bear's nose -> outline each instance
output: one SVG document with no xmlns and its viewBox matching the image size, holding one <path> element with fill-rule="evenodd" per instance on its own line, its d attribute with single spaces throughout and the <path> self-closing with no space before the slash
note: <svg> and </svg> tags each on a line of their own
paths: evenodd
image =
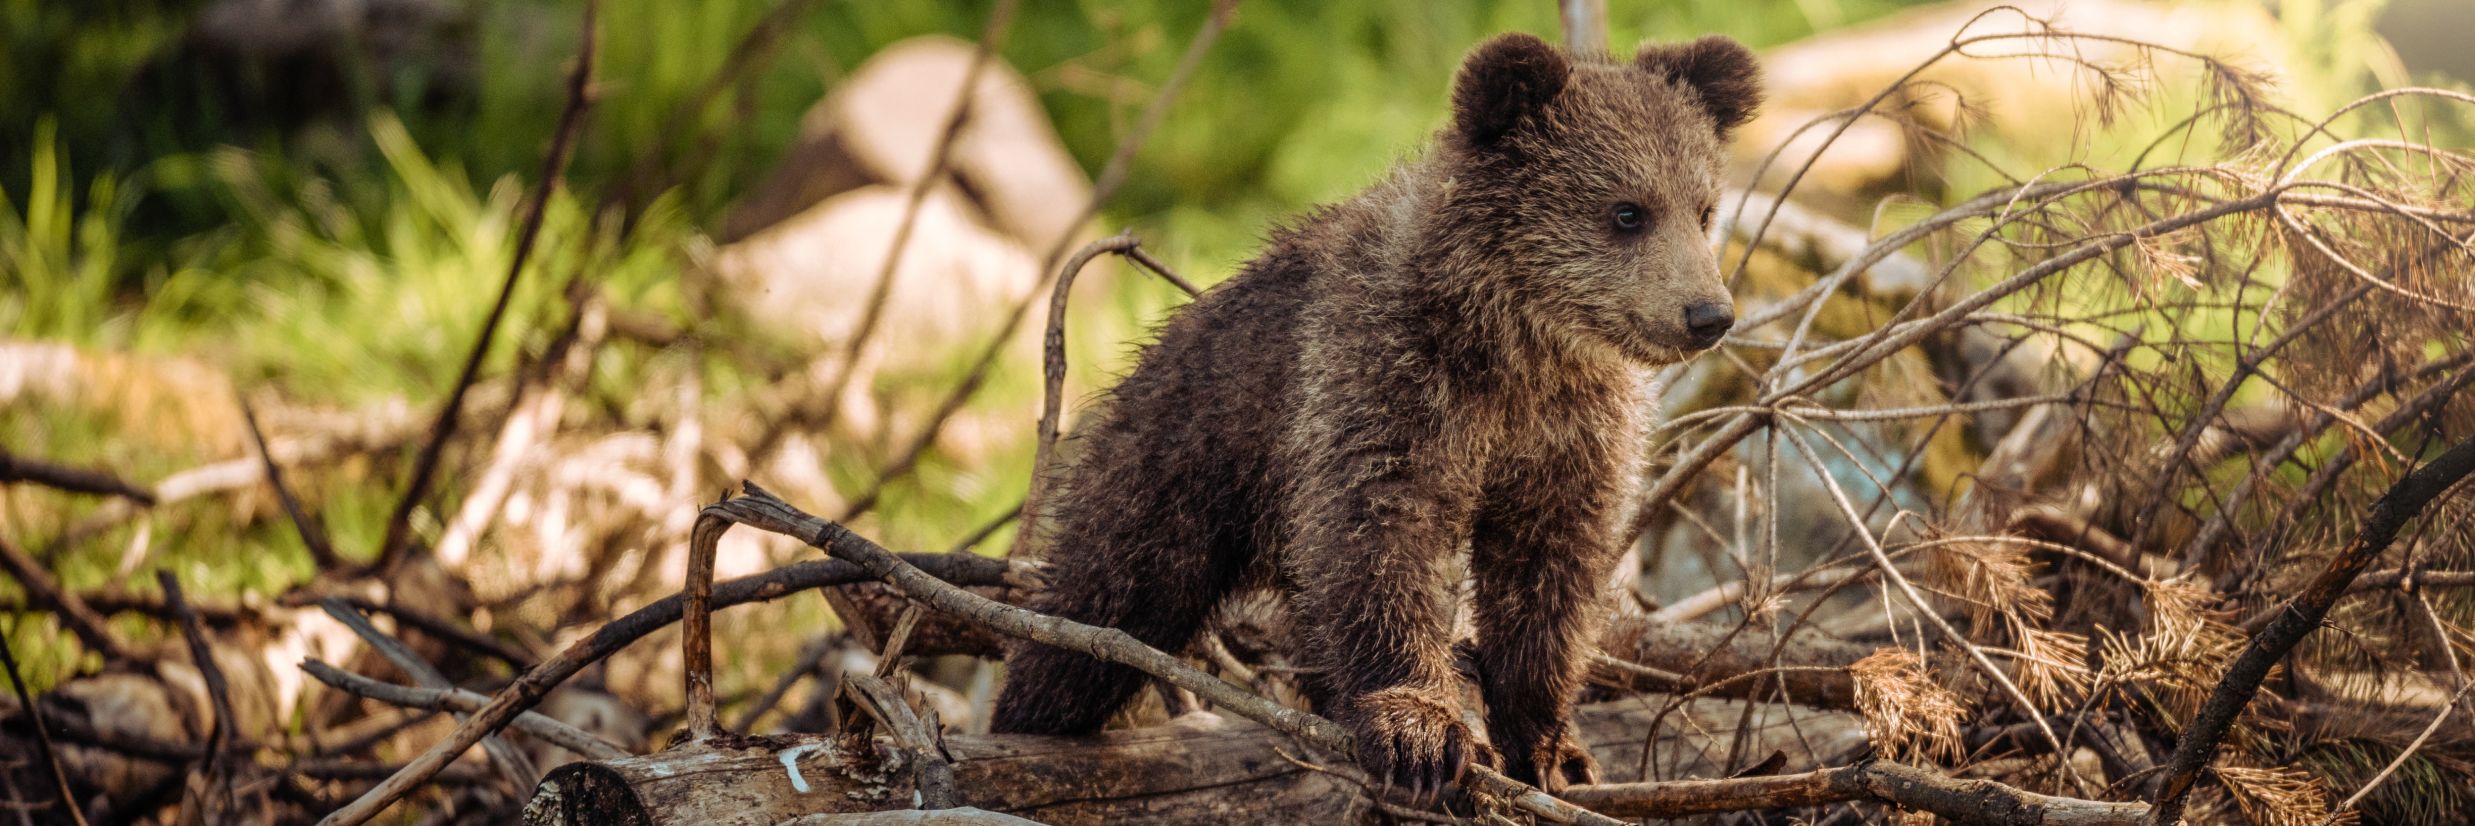
<svg viewBox="0 0 2475 826">
<path fill-rule="evenodd" d="M 1697 349 L 1713 346 L 1731 329 L 1735 320 L 1730 304 L 1719 302 L 1701 302 L 1688 306 L 1685 310 L 1685 323 Z"/>
</svg>

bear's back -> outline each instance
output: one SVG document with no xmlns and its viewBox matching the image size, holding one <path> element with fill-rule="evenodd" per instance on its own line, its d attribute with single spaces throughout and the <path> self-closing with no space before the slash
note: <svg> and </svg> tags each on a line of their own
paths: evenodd
<svg viewBox="0 0 2475 826">
<path fill-rule="evenodd" d="M 1281 498 L 1275 452 L 1296 413 L 1301 319 L 1320 291 L 1317 282 L 1330 259 L 1310 251 L 1312 227 L 1279 233 L 1269 248 L 1236 275 L 1175 312 L 1141 354 L 1138 365 L 1112 390 L 1099 421 L 1076 436 L 1083 452 L 1068 472 L 1058 502 L 1054 548 L 1089 542 L 1114 547 L 1118 540 L 1158 535 L 1151 521 L 1185 521 L 1213 547 L 1152 550 L 1243 562 L 1274 543 Z"/>
</svg>

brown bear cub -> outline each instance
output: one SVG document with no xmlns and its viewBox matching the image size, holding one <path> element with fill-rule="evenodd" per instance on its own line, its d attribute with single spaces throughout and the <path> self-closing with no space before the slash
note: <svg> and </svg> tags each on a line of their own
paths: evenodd
<svg viewBox="0 0 2475 826">
<path fill-rule="evenodd" d="M 1452 94 L 1453 120 L 1430 151 L 1351 200 L 1320 208 L 1272 237 L 1269 250 L 1170 320 L 1082 439 L 1084 453 L 1057 490 L 1045 588 L 1030 601 L 1035 610 L 1121 630 L 1164 651 L 1184 650 L 1222 600 L 1243 589 L 1276 588 L 1292 609 L 1309 700 L 1352 733 L 1358 759 L 1377 781 L 1424 795 L 1458 778 L 1471 758 L 1495 762 L 1514 779 L 1555 786 L 1592 780 L 1595 770 L 1569 719 L 1602 619 L 1604 590 L 1640 479 L 1652 370 L 1716 345 L 1734 322 L 1707 233 L 1721 185 L 1724 140 L 1751 115 L 1760 95 L 1753 55 L 1725 37 L 1643 47 L 1631 61 L 1571 57 L 1535 37 L 1511 33 L 1486 42 L 1467 58 Z M 997 732 L 1077 734 L 1095 731 L 1145 683 L 1138 671 L 1028 642 L 1013 648 L 992 724 Z M 1466 547 L 1476 632 L 1475 657 L 1492 754 L 1463 726 L 1452 642 L 1457 556 Z"/>
</svg>

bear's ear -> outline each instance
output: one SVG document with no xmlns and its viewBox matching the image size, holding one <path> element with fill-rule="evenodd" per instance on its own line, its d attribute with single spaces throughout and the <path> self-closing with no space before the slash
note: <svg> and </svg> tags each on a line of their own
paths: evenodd
<svg viewBox="0 0 2475 826">
<path fill-rule="evenodd" d="M 1495 37 L 1475 49 L 1463 64 L 1454 92 L 1455 127 L 1471 146 L 1490 146 L 1544 108 L 1564 87 L 1571 69 L 1565 57 L 1545 41 L 1525 33 L 1510 33 Z"/>
<path fill-rule="evenodd" d="M 1703 109 L 1714 119 L 1719 136 L 1725 140 L 1734 128 L 1750 120 L 1761 101 L 1762 91 L 1755 56 L 1745 46 L 1728 37 L 1713 35 L 1680 45 L 1645 44 L 1636 55 L 1636 65 L 1651 74 L 1677 81 L 1695 94 Z"/>
</svg>

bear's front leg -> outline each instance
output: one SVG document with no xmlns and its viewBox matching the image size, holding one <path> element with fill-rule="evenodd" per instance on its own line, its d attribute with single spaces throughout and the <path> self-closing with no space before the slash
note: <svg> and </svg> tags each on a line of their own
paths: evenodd
<svg viewBox="0 0 2475 826">
<path fill-rule="evenodd" d="M 1295 590 L 1293 608 L 1320 709 L 1351 732 L 1356 757 L 1375 783 L 1404 791 L 1421 803 L 1459 778 L 1471 760 L 1491 758 L 1464 721 L 1449 639 L 1452 604 L 1451 559 L 1469 527 L 1475 487 L 1467 472 L 1453 466 L 1426 433 L 1377 430 L 1372 437 L 1317 451 L 1292 513 L 1290 544 L 1281 563 Z"/>
<path fill-rule="evenodd" d="M 1551 791 L 1597 781 L 1597 766 L 1572 725 L 1571 711 L 1602 624 L 1606 576 L 1618 555 L 1597 509 L 1569 502 L 1536 506 L 1482 521 L 1473 542 L 1474 609 L 1478 635 L 1476 655 L 1491 742 L 1503 756 L 1506 775 Z"/>
</svg>

